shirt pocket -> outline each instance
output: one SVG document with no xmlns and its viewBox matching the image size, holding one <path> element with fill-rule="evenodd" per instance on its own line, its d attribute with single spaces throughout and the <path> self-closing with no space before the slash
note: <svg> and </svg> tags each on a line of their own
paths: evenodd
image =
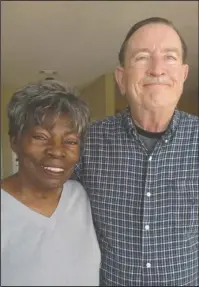
<svg viewBox="0 0 199 287">
<path fill-rule="evenodd" d="M 188 179 L 184 180 L 179 180 L 175 182 L 176 198 L 175 197 L 176 202 L 175 219 L 178 222 L 179 226 L 185 227 L 186 228 L 190 228 L 190 230 L 199 232 L 198 231 L 198 222 L 199 194 L 199 184 L 198 179 L 194 180 L 195 179 Z"/>
</svg>

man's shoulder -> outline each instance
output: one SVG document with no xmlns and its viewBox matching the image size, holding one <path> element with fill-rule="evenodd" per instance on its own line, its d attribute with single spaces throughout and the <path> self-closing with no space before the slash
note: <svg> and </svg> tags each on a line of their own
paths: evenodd
<svg viewBox="0 0 199 287">
<path fill-rule="evenodd" d="M 111 130 L 118 128 L 121 124 L 122 118 L 122 113 L 118 113 L 118 114 L 111 116 L 109 116 L 102 120 L 99 120 L 92 122 L 89 128 L 89 133 L 92 133 L 97 131 L 100 132 Z"/>
<path fill-rule="evenodd" d="M 181 127 L 183 127 L 187 129 L 196 130 L 198 131 L 199 129 L 199 117 L 195 115 L 190 114 L 183 111 L 177 111 L 180 113 L 181 119 Z"/>
</svg>

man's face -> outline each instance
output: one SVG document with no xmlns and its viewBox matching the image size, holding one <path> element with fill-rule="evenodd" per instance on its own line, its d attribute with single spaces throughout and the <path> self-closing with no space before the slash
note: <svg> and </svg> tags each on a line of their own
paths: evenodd
<svg viewBox="0 0 199 287">
<path fill-rule="evenodd" d="M 124 67 L 118 67 L 115 74 L 121 93 L 126 95 L 128 101 L 131 106 L 139 107 L 140 106 L 148 110 L 153 110 L 157 108 L 162 108 L 175 109 L 183 90 L 183 85 L 188 73 L 188 66 L 182 63 L 182 47 L 180 39 L 176 32 L 170 26 L 154 23 L 156 24 L 148 24 L 140 28 L 132 35 L 127 44 L 125 55 Z"/>
<path fill-rule="evenodd" d="M 52 117 L 47 118 L 41 126 L 35 126 L 24 133 L 20 139 L 13 145 L 13 149 L 17 154 L 19 161 L 19 171 L 30 183 L 34 183 L 39 189 L 52 189 L 60 187 L 69 179 L 73 171 L 75 165 L 79 159 L 80 143 L 78 134 L 74 132 L 71 126 L 69 117 L 66 114 L 57 118 L 52 125 Z"/>
</svg>

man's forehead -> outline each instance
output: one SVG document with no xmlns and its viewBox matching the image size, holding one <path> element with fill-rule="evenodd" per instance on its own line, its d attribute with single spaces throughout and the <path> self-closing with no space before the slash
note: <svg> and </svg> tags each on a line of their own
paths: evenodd
<svg viewBox="0 0 199 287">
<path fill-rule="evenodd" d="M 148 48 L 148 52 L 159 51 L 163 52 L 172 51 L 180 55 L 182 55 L 182 44 L 180 38 L 175 30 L 171 27 L 164 24 L 160 24 L 154 23 L 156 24 L 149 24 L 145 25 L 137 30 L 129 39 L 127 45 L 127 51 L 126 49 L 127 54 L 134 54 L 138 52 L 140 50 L 147 50 Z"/>
<path fill-rule="evenodd" d="M 152 23 L 143 26 L 138 29 L 130 38 L 128 42 L 129 42 L 130 46 L 138 46 L 144 44 L 142 43 L 148 44 L 152 44 L 150 45 L 156 44 L 156 47 L 159 43 L 159 45 L 163 45 L 164 43 L 169 42 L 172 46 L 172 42 L 174 46 L 181 46 L 181 41 L 179 36 L 175 30 L 171 27 L 167 25 L 160 23 Z"/>
</svg>

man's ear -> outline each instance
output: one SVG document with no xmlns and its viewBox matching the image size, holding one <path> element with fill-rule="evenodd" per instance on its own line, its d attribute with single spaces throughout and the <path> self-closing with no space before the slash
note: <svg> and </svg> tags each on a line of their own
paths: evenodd
<svg viewBox="0 0 199 287">
<path fill-rule="evenodd" d="M 189 66 L 186 64 L 183 65 L 184 71 L 183 70 L 184 74 L 184 81 L 186 81 L 188 74 L 189 70 Z"/>
<path fill-rule="evenodd" d="M 120 90 L 121 95 L 125 95 L 125 91 L 124 78 L 124 68 L 120 66 L 118 66 L 115 71 L 115 78 Z"/>
</svg>

